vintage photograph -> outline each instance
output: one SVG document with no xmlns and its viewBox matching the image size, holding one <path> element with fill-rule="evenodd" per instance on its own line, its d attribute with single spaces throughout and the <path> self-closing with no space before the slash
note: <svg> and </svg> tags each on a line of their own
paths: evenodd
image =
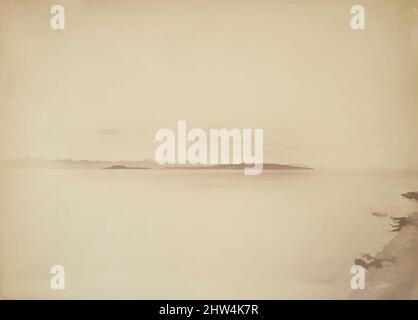
<svg viewBox="0 0 418 320">
<path fill-rule="evenodd" d="M 0 300 L 9 300 L 337 300 L 418 300 L 418 0 L 239 0 L 121 0 L 0 0 Z M 173 308 L 163 302 L 159 314 L 193 315 L 197 310 Z M 256 315 L 257 305 L 246 310 Z"/>
</svg>

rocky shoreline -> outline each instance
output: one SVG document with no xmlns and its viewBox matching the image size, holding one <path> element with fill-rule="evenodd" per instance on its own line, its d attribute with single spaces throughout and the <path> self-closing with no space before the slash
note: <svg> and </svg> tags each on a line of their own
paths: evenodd
<svg viewBox="0 0 418 320">
<path fill-rule="evenodd" d="M 366 274 L 365 289 L 361 290 L 356 290 L 352 292 L 350 299 L 387 299 L 418 299 L 418 212 L 414 212 L 407 217 L 393 218 L 392 231 L 397 232 L 397 234 L 390 242 L 385 245 L 381 251 L 374 256 L 364 254 L 359 258 L 355 259 L 354 264 L 363 266 L 367 271 Z M 418 202 L 418 192 L 411 192 L 401 195 L 407 199 Z"/>
</svg>

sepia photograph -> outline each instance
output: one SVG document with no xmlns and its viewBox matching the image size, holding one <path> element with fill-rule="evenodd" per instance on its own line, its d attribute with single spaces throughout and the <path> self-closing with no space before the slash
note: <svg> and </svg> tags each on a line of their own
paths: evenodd
<svg viewBox="0 0 418 320">
<path fill-rule="evenodd" d="M 263 316 L 263 302 L 275 300 L 418 300 L 418 0 L 118 0 L 0 0 L 0 300 L 155 300 L 154 315 L 190 319 L 202 315 Z"/>
</svg>

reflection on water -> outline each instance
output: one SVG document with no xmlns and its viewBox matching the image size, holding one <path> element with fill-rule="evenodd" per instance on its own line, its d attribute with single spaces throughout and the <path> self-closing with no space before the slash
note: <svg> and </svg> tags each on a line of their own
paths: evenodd
<svg viewBox="0 0 418 320">
<path fill-rule="evenodd" d="M 314 171 L 265 172 L 257 177 L 244 176 L 241 171 L 223 171 L 85 170 L 17 170 L 1 172 L 0 261 L 0 276 L 1 296 L 8 298 L 246 298 L 345 298 L 350 292 L 350 269 L 355 258 L 362 252 L 374 253 L 393 237 L 389 225 L 389 216 L 402 216 L 417 209 L 415 204 L 401 198 L 401 193 L 418 189 L 418 174 L 408 172 L 348 172 Z M 49 286 L 51 265 L 62 264 L 66 271 L 66 290 L 53 292 Z M 373 212 L 384 213 L 377 216 Z"/>
</svg>

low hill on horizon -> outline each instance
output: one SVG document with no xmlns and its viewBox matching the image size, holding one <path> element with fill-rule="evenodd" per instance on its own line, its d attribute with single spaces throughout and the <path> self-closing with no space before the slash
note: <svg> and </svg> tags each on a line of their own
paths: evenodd
<svg viewBox="0 0 418 320">
<path fill-rule="evenodd" d="M 23 159 L 4 159 L 0 160 L 0 167 L 6 169 L 243 169 L 254 165 L 241 163 L 242 164 L 236 164 L 202 165 L 160 165 L 154 161 L 149 159 L 135 161 L 123 160 L 116 161 L 96 160 L 88 160 L 84 159 L 80 160 L 68 159 L 48 159 L 27 158 Z M 292 165 L 272 163 L 263 163 L 263 170 L 312 170 L 313 168 L 301 165 Z"/>
</svg>

